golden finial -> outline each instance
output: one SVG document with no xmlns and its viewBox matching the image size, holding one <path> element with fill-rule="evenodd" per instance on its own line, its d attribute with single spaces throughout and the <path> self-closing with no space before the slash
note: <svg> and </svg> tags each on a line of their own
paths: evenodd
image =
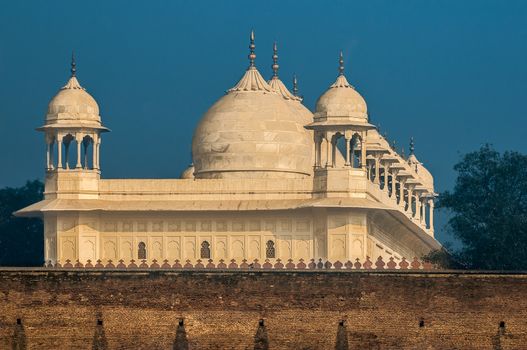
<svg viewBox="0 0 527 350">
<path fill-rule="evenodd" d="M 250 39 L 250 46 L 249 44 L 250 53 L 248 56 L 248 57 L 250 61 L 250 67 L 255 67 L 255 64 L 254 64 L 256 56 L 255 51 L 254 53 L 255 48 L 254 39 L 255 39 L 254 30 L 251 30 Z"/>
<path fill-rule="evenodd" d="M 339 75 L 344 75 L 344 64 L 343 53 L 341 49 L 339 59 Z"/>
<path fill-rule="evenodd" d="M 293 94 L 294 96 L 298 96 L 298 84 L 296 74 L 294 74 L 293 77 Z"/>
<path fill-rule="evenodd" d="M 74 51 L 72 51 L 71 62 L 71 76 L 74 77 L 76 76 L 76 64 L 75 60 Z"/>
<path fill-rule="evenodd" d="M 275 40 L 273 47 L 273 57 L 272 55 L 273 61 L 272 69 L 273 71 L 273 77 L 278 77 L 278 71 L 279 67 L 278 63 L 277 44 Z"/>
</svg>

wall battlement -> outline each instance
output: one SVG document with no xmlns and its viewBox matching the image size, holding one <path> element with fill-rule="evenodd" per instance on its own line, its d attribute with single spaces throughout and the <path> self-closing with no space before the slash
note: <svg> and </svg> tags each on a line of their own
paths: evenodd
<svg viewBox="0 0 527 350">
<path fill-rule="evenodd" d="M 13 343 L 23 344 L 28 348 L 80 349 L 101 348 L 116 349 L 167 348 L 218 349 L 253 349 L 268 345 L 270 349 L 519 349 L 527 342 L 527 273 L 462 271 L 318 270 L 247 271 L 239 270 L 214 271 L 198 270 L 90 270 L 31 268 L 5 268 L 0 271 L 0 348 L 11 348 Z"/>
</svg>

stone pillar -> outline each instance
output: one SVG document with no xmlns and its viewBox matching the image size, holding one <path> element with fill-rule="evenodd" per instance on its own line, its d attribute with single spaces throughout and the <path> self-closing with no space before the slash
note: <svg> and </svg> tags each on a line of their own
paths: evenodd
<svg viewBox="0 0 527 350">
<path fill-rule="evenodd" d="M 320 136 L 316 134 L 315 139 L 315 165 L 314 163 L 315 168 L 316 168 L 320 167 L 321 163 L 321 143 L 322 141 Z"/>
<path fill-rule="evenodd" d="M 399 182 L 399 203 L 398 203 L 403 209 L 404 207 L 404 190 L 405 180 L 403 177 Z"/>
<path fill-rule="evenodd" d="M 92 169 L 96 169 L 97 157 L 97 153 L 96 151 L 98 138 L 95 134 L 92 140 Z"/>
<path fill-rule="evenodd" d="M 379 155 L 376 155 L 375 158 L 375 174 L 374 183 L 379 185 L 380 183 L 380 178 L 379 180 L 380 174 L 380 168 L 379 170 L 380 162 Z"/>
<path fill-rule="evenodd" d="M 414 214 L 412 206 L 413 202 L 413 191 L 414 185 L 409 185 L 407 190 L 408 192 L 408 206 L 407 213 L 411 213 L 411 217 L 414 217 Z"/>
<path fill-rule="evenodd" d="M 383 188 L 387 193 L 388 191 L 388 167 L 385 163 L 383 167 L 384 171 L 384 178 L 383 176 L 384 188 Z"/>
<path fill-rule="evenodd" d="M 422 211 L 421 213 L 422 206 L 421 199 L 419 195 L 417 193 L 416 200 L 416 211 L 414 216 L 414 218 L 416 214 L 418 219 L 421 224 L 422 224 Z"/>
<path fill-rule="evenodd" d="M 361 168 L 364 170 L 366 170 L 366 143 L 364 139 L 365 137 L 364 132 L 363 135 L 361 137 Z"/>
<path fill-rule="evenodd" d="M 431 233 L 433 234 L 434 232 L 434 200 L 433 198 L 429 198 L 428 203 L 429 201 L 429 228 Z"/>
<path fill-rule="evenodd" d="M 96 153 L 96 155 L 95 160 L 96 158 L 96 162 L 94 165 L 94 169 L 96 169 L 100 170 L 100 150 L 101 138 L 99 137 L 97 137 L 97 141 L 95 143 L 96 147 L 94 147 L 94 153 Z"/>
<path fill-rule="evenodd" d="M 331 148 L 331 165 L 334 169 L 336 166 L 336 161 L 337 143 L 337 139 L 334 135 L 334 137 L 332 137 Z"/>
<path fill-rule="evenodd" d="M 50 160 L 50 143 L 46 141 L 46 169 L 49 170 L 51 169 Z"/>
<path fill-rule="evenodd" d="M 63 168 L 62 159 L 62 140 L 59 136 L 57 139 L 58 157 L 58 163 L 57 168 L 61 169 Z"/>
<path fill-rule="evenodd" d="M 55 140 L 51 139 L 49 142 L 50 148 L 50 161 L 49 165 L 51 170 L 55 169 L 54 168 L 54 146 Z"/>
<path fill-rule="evenodd" d="M 391 177 L 391 187 L 389 190 L 389 197 L 391 198 L 395 198 L 396 202 L 397 201 L 396 196 L 396 184 L 397 180 L 396 179 L 398 171 L 397 169 L 393 169 L 392 171 L 391 169 L 390 179 Z"/>
<path fill-rule="evenodd" d="M 328 135 L 327 133 L 325 138 L 326 150 L 326 154 L 327 152 L 326 159 L 326 163 L 325 167 L 327 168 L 330 167 L 330 161 L 331 143 L 329 139 Z"/>
<path fill-rule="evenodd" d="M 81 150 L 82 140 L 81 136 L 78 136 L 74 139 L 76 140 L 77 148 L 77 158 L 76 167 L 74 167 L 78 169 L 83 167 L 81 162 L 82 158 L 82 154 Z"/>
<path fill-rule="evenodd" d="M 345 166 L 350 166 L 350 146 L 351 138 L 345 137 L 346 145 L 346 159 Z"/>
</svg>

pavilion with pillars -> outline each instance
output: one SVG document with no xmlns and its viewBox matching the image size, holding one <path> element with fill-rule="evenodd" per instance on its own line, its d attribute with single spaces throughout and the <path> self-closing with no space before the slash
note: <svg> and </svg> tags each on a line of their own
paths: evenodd
<svg viewBox="0 0 527 350">
<path fill-rule="evenodd" d="M 432 175 L 416 157 L 412 141 L 410 155 L 406 157 L 395 150 L 369 120 L 366 101 L 348 81 L 344 73 L 344 56 L 340 54 L 337 80 L 319 97 L 314 113 L 302 104 L 295 77 L 291 93 L 279 76 L 278 53 L 276 42 L 273 47 L 271 78 L 266 81 L 256 67 L 254 32 L 250 34 L 249 65 L 241 79 L 206 111 L 194 133 L 192 144 L 193 164 L 177 179 L 105 179 L 101 177 L 100 155 L 101 135 L 110 130 L 102 125 L 97 101 L 79 84 L 73 60 L 70 79 L 49 104 L 44 126 L 37 129 L 44 132 L 47 149 L 45 199 L 19 211 L 15 215 L 42 217 L 44 221 L 45 259 L 47 263 L 71 261 L 122 260 L 190 261 L 203 260 L 277 260 L 306 261 L 313 259 L 348 261 L 383 258 L 397 262 L 404 258 L 420 257 L 441 246 L 434 238 L 433 221 L 434 184 Z"/>
</svg>

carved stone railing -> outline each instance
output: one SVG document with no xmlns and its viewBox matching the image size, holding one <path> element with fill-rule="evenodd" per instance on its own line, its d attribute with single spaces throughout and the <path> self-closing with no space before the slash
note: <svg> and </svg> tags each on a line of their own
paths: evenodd
<svg viewBox="0 0 527 350">
<path fill-rule="evenodd" d="M 55 268 L 70 269 L 205 269 L 254 270 L 432 270 L 438 268 L 430 263 L 425 261 L 421 261 L 416 257 L 411 261 L 407 261 L 404 257 L 397 263 L 392 256 L 387 263 L 379 256 L 376 261 L 372 262 L 368 256 L 362 263 L 360 260 L 342 262 L 337 260 L 333 262 L 321 259 L 312 259 L 307 262 L 301 259 L 295 262 L 290 258 L 285 263 L 280 259 L 276 259 L 273 264 L 268 258 L 261 262 L 257 259 L 250 261 L 243 259 L 239 263 L 234 259 L 227 261 L 221 259 L 215 262 L 211 258 L 205 261 L 198 259 L 194 264 L 189 260 L 182 261 L 177 259 L 172 262 L 168 260 L 159 261 L 155 259 L 149 261 L 145 259 L 139 261 L 131 260 L 128 264 L 123 260 L 114 263 L 112 260 L 103 261 L 99 259 L 95 263 L 88 259 L 85 264 L 78 261 L 74 263 L 70 260 L 66 260 L 63 264 L 57 261 L 56 263 L 48 262 L 43 266 L 51 269 Z"/>
<path fill-rule="evenodd" d="M 406 216 L 413 222 L 427 233 L 432 234 L 434 229 L 429 228 L 425 219 L 420 219 L 417 213 L 414 217 L 412 210 L 405 210 L 405 206 L 404 206 L 397 202 L 397 198 L 395 192 L 390 196 L 387 188 L 382 189 L 380 185 L 368 180 L 367 183 L 367 189 L 368 193 L 376 199 L 383 204 L 387 205 L 389 207 L 402 213 Z"/>
</svg>

